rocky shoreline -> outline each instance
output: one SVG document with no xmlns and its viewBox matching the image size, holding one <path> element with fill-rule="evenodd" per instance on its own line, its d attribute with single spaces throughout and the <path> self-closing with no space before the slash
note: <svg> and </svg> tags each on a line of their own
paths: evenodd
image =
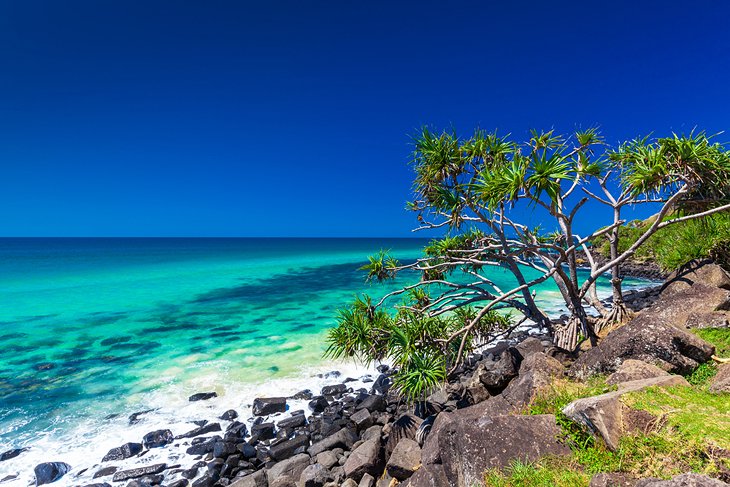
<svg viewBox="0 0 730 487">
<path fill-rule="evenodd" d="M 198 420 L 189 430 L 176 435 L 169 429 L 158 429 L 100 455 L 94 467 L 74 473 L 66 462 L 50 462 L 35 466 L 36 486 L 54 482 L 91 487 L 144 487 L 160 485 L 168 487 L 338 487 L 365 487 L 470 485 L 481 480 L 485 468 L 506 467 L 513 458 L 537 459 L 547 455 L 565 455 L 570 449 L 556 439 L 560 434 L 553 415 L 513 415 L 531 402 L 539 391 L 557 376 L 585 376 L 595 373 L 611 374 L 623 371 L 621 383 L 667 376 L 667 372 L 682 373 L 709 359 L 715 349 L 674 325 L 647 321 L 674 302 L 685 307 L 684 321 L 704 303 L 689 310 L 685 298 L 696 283 L 685 284 L 695 274 L 678 276 L 663 286 L 626 293 L 626 303 L 636 311 L 645 310 L 634 321 L 608 336 L 599 346 L 577 356 L 553 347 L 547 336 L 523 334 L 508 342 L 500 343 L 472 356 L 451 381 L 415 409 L 399 400 L 390 390 L 392 370 L 386 365 L 378 366 L 378 376 L 345 379 L 335 370 L 328 377 L 332 383 L 315 392 L 305 390 L 288 397 L 259 397 L 252 402 L 252 417 L 243 421 L 236 410 L 223 411 L 218 417 Z M 620 364 L 634 360 L 650 362 L 660 357 L 665 366 L 637 379 L 636 372 L 622 370 Z M 171 462 L 160 463 L 149 452 L 167 450 Z M 217 396 L 214 392 L 191 395 L 189 401 L 208 401 Z M 0 455 L 1 460 L 22 456 L 23 450 L 14 450 Z M 141 411 L 129 417 L 130 425 L 141 420 L 148 411 Z M 703 287 L 709 278 L 703 274 L 696 290 L 706 293 Z M 730 281 L 711 284 L 714 289 L 730 288 Z M 711 294 L 728 303 L 727 291 Z M 609 443 L 611 432 L 595 431 Z M 585 411 L 574 414 L 576 418 L 587 417 Z M 93 482 L 80 482 L 91 475 Z"/>
</svg>

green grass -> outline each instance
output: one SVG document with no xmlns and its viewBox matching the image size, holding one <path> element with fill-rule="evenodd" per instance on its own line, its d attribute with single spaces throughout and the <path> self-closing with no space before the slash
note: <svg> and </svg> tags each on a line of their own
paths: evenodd
<svg viewBox="0 0 730 487">
<path fill-rule="evenodd" d="M 691 374 L 686 377 L 687 381 L 694 386 L 705 388 L 708 387 L 712 379 L 717 374 L 718 370 L 717 366 L 712 362 L 708 362 L 702 364 L 695 369 Z"/>
<path fill-rule="evenodd" d="M 589 485 L 590 475 L 583 472 L 575 465 L 560 459 L 544 459 L 539 462 L 527 463 L 517 461 L 501 471 L 497 469 L 492 469 L 486 472 L 484 478 L 485 485 L 489 487 L 580 487 Z"/>
<path fill-rule="evenodd" d="M 730 328 L 706 328 L 702 329 L 693 329 L 692 332 L 704 340 L 715 346 L 716 350 L 715 354 L 719 357 L 723 357 L 727 358 L 730 357 Z"/>
<path fill-rule="evenodd" d="M 638 478 L 650 476 L 664 478 L 690 471 L 716 475 L 724 468 L 730 468 L 730 396 L 709 393 L 705 386 L 714 371 L 711 363 L 696 369 L 690 379 L 698 385 L 694 387 L 651 388 L 622 396 L 622 400 L 629 407 L 646 411 L 657 417 L 655 431 L 648 433 L 628 433 L 621 439 L 617 452 L 609 451 L 605 445 L 562 414 L 563 407 L 575 399 L 604 393 L 614 389 L 601 378 L 594 378 L 584 384 L 560 378 L 540 393 L 524 412 L 528 414 L 554 414 L 566 441 L 571 446 L 572 454 L 567 460 L 544 459 L 534 463 L 516 463 L 502 471 L 491 470 L 485 473 L 485 485 L 504 486 L 585 485 L 593 474 L 604 472 L 622 472 Z"/>
<path fill-rule="evenodd" d="M 650 388 L 623 396 L 622 400 L 630 407 L 647 411 L 652 414 L 666 419 L 668 427 L 675 430 L 681 436 L 691 441 L 695 439 L 730 451 L 730 395 L 724 394 L 717 394 L 693 387 L 681 386 L 666 388 Z"/>
<path fill-rule="evenodd" d="M 723 212 L 701 219 L 688 221 L 668 226 L 651 237 L 639 248 L 634 257 L 640 261 L 654 260 L 664 271 L 672 271 L 694 259 L 701 259 L 709 257 L 712 249 L 722 243 L 730 241 L 730 212 Z M 621 229 L 619 245 L 619 252 L 627 250 L 643 233 L 652 220 L 647 220 Z M 600 253 L 606 257 L 610 256 L 610 250 L 607 240 L 602 239 L 595 243 Z"/>
</svg>

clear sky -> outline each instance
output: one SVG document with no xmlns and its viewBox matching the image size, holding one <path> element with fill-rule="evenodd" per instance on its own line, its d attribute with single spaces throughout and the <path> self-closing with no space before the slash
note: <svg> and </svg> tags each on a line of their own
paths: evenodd
<svg viewBox="0 0 730 487">
<path fill-rule="evenodd" d="M 567 130 L 599 124 L 610 142 L 654 131 L 658 135 L 699 127 L 714 132 L 730 129 L 730 3 L 721 1 L 503 2 L 288 1 L 109 1 L 7 0 L 0 2 L 0 236 L 409 236 L 416 220 L 403 209 L 411 184 L 409 136 L 424 123 L 469 132 L 476 125 L 524 136 L 531 127 Z"/>
</svg>

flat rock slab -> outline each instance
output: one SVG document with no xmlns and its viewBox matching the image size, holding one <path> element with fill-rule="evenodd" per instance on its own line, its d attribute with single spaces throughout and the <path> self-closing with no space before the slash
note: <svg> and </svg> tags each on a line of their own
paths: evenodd
<svg viewBox="0 0 730 487">
<path fill-rule="evenodd" d="M 342 428 L 342 429 L 314 444 L 308 449 L 308 453 L 313 457 L 327 450 L 331 450 L 335 448 L 341 448 L 349 450 L 358 439 L 357 434 L 346 428 Z"/>
<path fill-rule="evenodd" d="M 167 468 L 167 464 L 161 463 L 163 464 L 157 464 L 145 466 L 128 470 L 120 471 L 115 473 L 112 480 L 117 482 L 149 475 L 159 474 Z"/>
<path fill-rule="evenodd" d="M 189 397 L 189 402 L 194 402 L 198 401 L 211 399 L 217 397 L 217 393 L 215 392 L 204 392 L 200 393 L 196 393 Z"/>
<path fill-rule="evenodd" d="M 483 417 L 476 421 L 466 420 L 459 416 L 455 416 L 450 423 L 444 425 L 438 437 L 441 460 L 446 477 L 455 484 L 467 486 L 480 484 L 483 480 L 484 471 L 491 468 L 504 468 L 516 460 L 527 461 L 534 461 L 546 455 L 559 456 L 566 456 L 571 454 L 570 448 L 558 441 L 560 430 L 553 415 L 512 415 Z"/>
<path fill-rule="evenodd" d="M 683 377 L 674 375 L 667 375 L 653 378 L 625 382 L 620 384 L 618 390 L 601 395 L 578 399 L 570 403 L 563 409 L 563 413 L 569 418 L 588 427 L 594 434 L 601 437 L 609 449 L 615 452 L 618 447 L 619 441 L 624 431 L 623 405 L 620 400 L 621 396 L 627 393 L 638 391 L 649 387 L 690 386 Z"/>
<path fill-rule="evenodd" d="M 625 359 L 614 373 L 607 378 L 606 383 L 612 385 L 637 380 L 653 378 L 655 377 L 668 376 L 669 374 L 656 366 L 639 360 L 631 359 Z"/>
<path fill-rule="evenodd" d="M 219 423 L 209 423 L 202 426 L 189 431 L 180 435 L 175 436 L 175 439 L 191 438 L 213 432 L 221 431 L 221 427 Z"/>
</svg>

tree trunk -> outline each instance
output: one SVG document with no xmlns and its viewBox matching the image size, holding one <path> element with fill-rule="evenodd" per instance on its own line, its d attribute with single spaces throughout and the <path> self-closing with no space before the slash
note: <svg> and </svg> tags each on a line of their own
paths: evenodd
<svg viewBox="0 0 730 487">
<path fill-rule="evenodd" d="M 620 263 L 616 263 L 611 269 L 612 279 L 611 278 L 612 290 L 612 309 L 600 319 L 596 325 L 596 333 L 603 330 L 625 322 L 632 317 L 633 313 L 626 306 L 623 299 L 621 267 Z M 615 261 L 619 255 L 619 228 L 617 225 L 612 231 L 609 238 L 610 246 L 611 260 Z M 614 207 L 614 222 L 620 221 L 620 207 Z"/>
<path fill-rule="evenodd" d="M 592 326 L 589 322 L 587 315 L 578 297 L 571 296 L 570 310 L 571 314 L 569 318 L 565 324 L 555 325 L 555 332 L 554 341 L 555 345 L 566 350 L 573 351 L 577 348 L 580 336 L 590 339 L 592 346 L 597 345 L 597 338 Z"/>
</svg>

